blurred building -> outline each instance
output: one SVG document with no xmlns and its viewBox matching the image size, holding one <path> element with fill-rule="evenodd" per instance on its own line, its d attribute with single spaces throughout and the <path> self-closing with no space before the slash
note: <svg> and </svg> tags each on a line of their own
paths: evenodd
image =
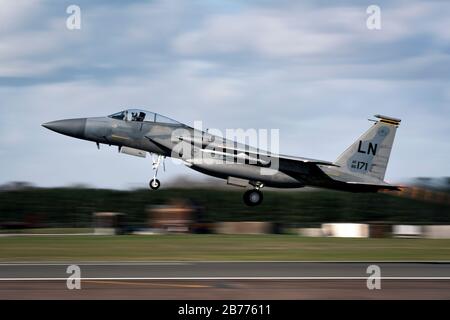
<svg viewBox="0 0 450 320">
<path fill-rule="evenodd" d="M 190 206 L 185 201 L 181 200 L 171 200 L 167 205 L 163 205 L 153 206 L 148 209 L 148 213 L 149 219 L 148 223 L 151 229 L 156 229 L 161 230 L 165 232 L 169 232 L 184 233 L 190 232 L 193 222 L 193 217 L 194 209 Z"/>
<path fill-rule="evenodd" d="M 109 235 L 124 234 L 126 229 L 125 218 L 125 214 L 116 212 L 95 212 L 93 215 L 94 234 L 99 235 Z"/>
<path fill-rule="evenodd" d="M 329 237 L 344 237 L 361 238 L 365 238 L 369 237 L 369 224 L 353 223 L 326 223 L 322 225 L 322 234 Z"/>
<path fill-rule="evenodd" d="M 221 234 L 266 234 L 273 233 L 274 229 L 273 224 L 269 222 L 247 221 L 241 221 L 239 222 L 220 222 L 216 223 L 215 232 Z"/>
</svg>

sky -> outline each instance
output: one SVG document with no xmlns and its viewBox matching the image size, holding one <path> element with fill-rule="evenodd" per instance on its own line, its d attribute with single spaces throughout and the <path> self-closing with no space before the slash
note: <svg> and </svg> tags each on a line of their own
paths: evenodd
<svg viewBox="0 0 450 320">
<path fill-rule="evenodd" d="M 151 158 L 142 159 L 118 153 L 116 148 L 104 146 L 98 151 L 94 143 L 63 136 L 40 127 L 42 123 L 58 119 L 109 115 L 126 108 L 137 107 L 157 112 L 190 125 L 201 119 L 205 127 L 222 129 L 233 128 L 279 129 L 281 153 L 332 161 L 372 124 L 366 120 L 377 113 L 403 119 L 396 138 L 386 176 L 387 181 L 394 182 L 420 176 L 435 177 L 450 176 L 450 1 L 287 1 L 210 1 L 98 1 L 0 0 L 0 184 L 16 181 L 27 181 L 39 186 L 61 186 L 78 184 L 117 189 L 145 187 L 152 176 Z M 203 176 L 182 165 L 166 161 L 166 171 L 159 174 L 160 181 L 175 181 L 181 174 L 199 180 Z M 368 5 L 377 5 L 381 11 L 381 29 L 371 30 L 366 26 Z M 78 5 L 81 11 L 81 29 L 67 29 L 67 6 Z"/>
</svg>

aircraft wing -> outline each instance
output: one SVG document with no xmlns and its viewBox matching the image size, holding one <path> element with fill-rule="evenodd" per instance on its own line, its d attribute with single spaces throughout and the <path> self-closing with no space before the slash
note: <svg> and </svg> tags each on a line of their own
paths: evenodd
<svg viewBox="0 0 450 320">
<path fill-rule="evenodd" d="M 280 154 L 275 154 L 262 150 L 247 146 L 240 145 L 242 146 L 225 145 L 221 143 L 217 144 L 198 143 L 196 143 L 198 149 L 204 154 L 221 156 L 225 156 L 229 159 L 232 158 L 241 160 L 248 160 L 252 163 L 266 166 L 269 165 L 272 159 L 276 159 L 279 161 L 286 161 L 290 163 L 290 167 L 296 163 L 331 166 L 338 166 L 331 162 L 327 161 L 302 157 L 291 156 Z M 170 151 L 171 145 L 167 135 L 158 136 L 160 135 L 146 135 L 145 137 L 163 149 Z M 197 142 L 189 136 L 181 136 L 177 138 L 183 142 L 188 143 Z"/>
<path fill-rule="evenodd" d="M 278 159 L 281 161 L 297 162 L 304 163 L 319 165 L 334 166 L 338 166 L 333 163 L 328 161 L 301 157 L 291 156 L 279 154 L 273 154 L 266 151 L 263 151 L 251 148 L 247 149 L 241 148 L 234 148 L 229 146 L 221 150 L 220 147 L 212 149 L 202 149 L 202 152 L 207 153 L 214 153 L 220 155 L 227 155 L 228 157 L 232 157 L 241 159 L 256 160 L 261 164 L 269 164 L 271 159 Z"/>
<path fill-rule="evenodd" d="M 292 156 L 271 153 L 267 151 L 248 146 L 241 145 L 237 146 L 234 142 L 228 143 L 224 140 L 220 139 L 221 143 L 213 143 L 203 140 L 196 140 L 189 136 L 179 136 L 178 139 L 189 143 L 195 143 L 198 147 L 202 146 L 201 151 L 204 153 L 222 155 L 236 158 L 253 160 L 258 159 L 260 164 L 266 164 L 272 158 L 288 161 L 330 166 L 338 166 L 335 164 L 328 161 Z"/>
</svg>

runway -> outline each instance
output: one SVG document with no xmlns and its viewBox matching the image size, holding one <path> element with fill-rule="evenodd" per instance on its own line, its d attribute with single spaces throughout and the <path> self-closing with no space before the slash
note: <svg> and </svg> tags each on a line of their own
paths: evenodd
<svg viewBox="0 0 450 320">
<path fill-rule="evenodd" d="M 423 263 L 331 262 L 327 263 L 319 262 L 151 262 L 129 263 L 35 263 L 0 264 L 0 299 L 196 299 L 358 299 L 450 299 L 450 263 Z M 80 266 L 81 290 L 69 290 L 66 285 L 68 275 L 67 268 L 72 264 Z M 371 265 L 380 267 L 381 290 L 368 290 L 367 285 L 367 278 L 373 274 L 366 269 Z"/>
</svg>

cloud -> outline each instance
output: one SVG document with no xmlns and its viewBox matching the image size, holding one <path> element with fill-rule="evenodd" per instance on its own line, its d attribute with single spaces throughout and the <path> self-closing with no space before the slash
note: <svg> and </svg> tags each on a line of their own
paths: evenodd
<svg viewBox="0 0 450 320">
<path fill-rule="evenodd" d="M 309 31 L 302 30 L 296 20 L 287 14 L 271 14 L 265 11 L 261 12 L 244 13 L 236 15 L 232 14 L 213 16 L 207 19 L 199 30 L 185 33 L 176 38 L 173 45 L 175 50 L 179 53 L 187 55 L 204 54 L 230 54 L 242 52 L 247 52 L 251 54 L 280 58 L 284 57 L 322 53 L 338 48 L 346 43 L 346 35 L 333 35 L 325 32 Z"/>
<path fill-rule="evenodd" d="M 42 1 L 36 0 L 15 0 L 17 1 L 0 0 L 0 35 L 2 35 L 19 30 L 28 24 L 40 11 Z"/>
<path fill-rule="evenodd" d="M 275 58 L 277 63 L 283 61 L 300 63 L 304 61 L 326 65 L 331 63 L 354 64 L 366 63 L 377 57 L 386 60 L 401 60 L 405 55 L 414 56 L 421 55 L 427 48 L 417 43 L 430 41 L 434 50 L 442 51 L 449 47 L 445 40 L 448 36 L 447 17 L 442 12 L 442 5 L 450 8 L 450 4 L 412 2 L 407 5 L 388 6 L 382 8 L 382 30 L 378 31 L 368 30 L 366 26 L 366 7 L 361 5 L 321 7 L 316 7 L 309 5 L 289 4 L 282 8 L 249 8 L 237 13 L 227 13 L 211 15 L 195 28 L 182 33 L 173 40 L 172 47 L 176 53 L 186 56 L 202 56 L 209 59 L 222 59 L 229 62 L 229 55 L 236 57 L 232 62 L 249 55 L 252 60 L 268 61 Z"/>
</svg>

